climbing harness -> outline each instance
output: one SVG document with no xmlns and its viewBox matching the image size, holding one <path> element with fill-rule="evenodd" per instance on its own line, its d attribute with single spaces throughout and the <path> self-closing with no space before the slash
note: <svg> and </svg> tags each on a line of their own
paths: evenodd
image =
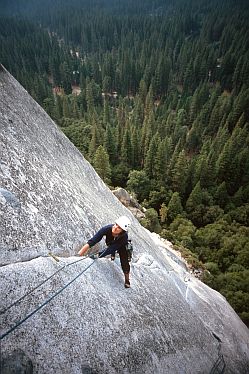
<svg viewBox="0 0 249 374">
<path fill-rule="evenodd" d="M 25 317 L 6 332 L 0 336 L 0 340 L 7 336 L 12 332 L 18 327 L 21 325 L 32 316 L 51 301 L 62 292 L 77 279 L 87 270 L 94 264 L 95 260 L 93 262 L 78 274 L 69 282 L 64 286 L 57 291 L 40 305 L 34 310 Z M 65 267 L 73 264 L 83 260 L 89 257 L 90 256 L 87 256 L 82 259 L 75 261 L 60 268 L 59 271 L 63 269 Z M 57 271 L 44 281 L 41 283 L 43 284 L 49 279 L 53 276 L 59 272 Z M 33 289 L 37 289 L 41 284 L 37 286 Z M 17 303 L 20 299 L 19 300 L 12 304 L 12 306 Z M 6 307 L 5 311 L 9 309 L 11 306 L 7 308 Z M 27 294 L 20 298 L 23 299 Z M 28 294 L 31 293 L 30 291 Z"/>
<path fill-rule="evenodd" d="M 131 239 L 128 239 L 127 246 L 126 244 L 126 249 L 128 256 L 128 261 L 130 262 L 132 258 L 133 251 L 133 247 Z"/>
</svg>

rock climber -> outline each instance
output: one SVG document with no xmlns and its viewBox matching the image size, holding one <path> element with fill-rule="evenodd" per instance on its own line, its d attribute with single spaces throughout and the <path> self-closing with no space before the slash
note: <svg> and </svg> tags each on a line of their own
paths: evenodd
<svg viewBox="0 0 249 374">
<path fill-rule="evenodd" d="M 99 252 L 98 256 L 99 258 L 111 255 L 113 260 L 116 251 L 119 253 L 121 265 L 124 274 L 125 280 L 125 288 L 130 288 L 130 265 L 128 259 L 128 253 L 126 249 L 128 242 L 128 229 L 131 224 L 129 218 L 125 216 L 122 216 L 118 218 L 114 224 L 110 224 L 103 227 L 90 239 L 87 242 L 80 250 L 78 253 L 81 256 L 85 255 L 88 250 L 95 245 L 105 236 L 105 240 L 107 247 L 104 251 Z"/>
</svg>

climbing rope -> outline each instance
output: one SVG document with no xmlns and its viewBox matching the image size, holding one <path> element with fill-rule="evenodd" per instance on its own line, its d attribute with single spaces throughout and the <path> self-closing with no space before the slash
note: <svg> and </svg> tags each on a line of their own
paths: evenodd
<svg viewBox="0 0 249 374">
<path fill-rule="evenodd" d="M 220 338 L 214 333 L 212 333 L 214 337 L 218 340 L 219 343 L 218 348 L 218 357 L 213 366 L 210 372 L 210 374 L 223 374 L 225 370 L 226 365 L 223 354 L 222 355 L 221 348 L 221 344 L 222 342 Z"/>
<path fill-rule="evenodd" d="M 6 332 L 0 336 L 0 340 L 7 336 L 31 317 L 41 309 L 45 306 L 57 296 L 62 292 L 77 279 L 87 270 L 94 264 L 95 260 L 94 258 L 93 262 L 78 274 L 69 282 L 67 284 L 57 291 L 40 305 L 34 310 L 30 313 L 24 318 L 16 324 L 10 329 Z M 74 263 L 78 262 L 86 258 L 91 257 L 89 256 L 88 256 L 74 262 Z M 107 249 L 101 253 L 103 254 L 105 253 Z M 61 269 L 62 270 L 63 266 Z"/>
<path fill-rule="evenodd" d="M 225 370 L 226 365 L 224 359 L 223 355 L 220 351 L 218 354 L 218 357 L 212 368 L 210 372 L 210 374 L 223 374 Z"/>
<path fill-rule="evenodd" d="M 40 287 L 57 274 L 64 269 L 64 268 L 74 264 L 83 260 L 84 260 L 90 256 L 87 256 L 83 258 L 73 262 L 64 265 L 52 274 L 47 278 L 40 283 L 25 294 L 15 301 L 10 305 L 4 309 L 0 311 L 0 315 L 3 314 L 21 301 L 27 296 L 34 292 L 34 291 Z M 50 252 L 49 253 L 48 255 L 55 259 L 58 263 L 60 260 L 55 255 Z"/>
<path fill-rule="evenodd" d="M 57 291 L 40 305 L 25 317 L 6 332 L 0 336 L 0 341 L 7 336 L 12 332 L 35 314 L 44 307 L 67 288 L 85 272 L 92 266 L 97 258 L 94 258 L 92 263 L 89 265 L 64 286 Z M 225 369 L 226 365 L 223 355 L 221 352 L 221 340 L 217 335 L 213 333 L 213 336 L 217 339 L 219 343 L 218 350 L 218 357 L 213 366 L 209 374 L 223 374 Z M 5 309 L 0 312 L 2 314 L 4 313 L 38 288 L 66 267 L 86 259 L 93 256 L 91 255 L 83 258 L 62 266 L 62 267 L 55 272 L 38 285 L 31 290 L 13 303 Z M 51 253 L 48 254 L 51 256 L 58 262 L 60 261 L 56 256 Z M 100 253 L 103 255 L 106 252 L 108 248 L 104 252 Z"/>
</svg>

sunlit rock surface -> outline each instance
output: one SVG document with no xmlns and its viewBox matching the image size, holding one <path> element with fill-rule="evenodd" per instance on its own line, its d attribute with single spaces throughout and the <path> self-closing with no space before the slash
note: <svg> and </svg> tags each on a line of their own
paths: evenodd
<svg viewBox="0 0 249 374">
<path fill-rule="evenodd" d="M 158 237 L 145 230 L 109 190 L 76 148 L 72 145 L 40 107 L 14 79 L 1 67 L 0 76 L 0 196 L 1 304 L 0 308 L 2 312 L 16 300 L 28 293 L 24 299 L 1 314 L 1 335 L 8 334 L 1 339 L 1 373 L 122 373 L 126 374 L 141 373 L 211 373 L 217 364 L 218 369 L 225 367 L 225 373 L 249 373 L 249 331 L 223 297 L 187 273 L 185 266 L 170 254 Z M 133 224 L 129 234 L 133 241 L 135 252 L 131 265 L 131 289 L 125 290 L 118 257 L 113 262 L 107 258 L 94 261 L 88 258 L 71 265 L 80 246 L 102 225 L 115 221 L 116 216 L 128 214 Z M 7 332 L 85 269 L 86 270 L 77 280 L 14 330 Z M 61 267 L 65 267 L 33 293 L 29 292 Z M 50 250 L 63 258 L 58 263 L 47 255 Z"/>
</svg>

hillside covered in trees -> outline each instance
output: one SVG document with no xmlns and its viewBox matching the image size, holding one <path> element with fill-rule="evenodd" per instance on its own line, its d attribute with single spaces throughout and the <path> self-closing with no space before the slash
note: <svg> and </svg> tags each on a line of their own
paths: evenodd
<svg viewBox="0 0 249 374">
<path fill-rule="evenodd" d="M 242 0 L 154 0 L 119 0 L 76 0 L 32 1 L 12 0 L 1 6 L 0 27 L 0 61 L 32 95 L 91 163 L 108 186 L 122 186 L 132 192 L 147 209 L 144 225 L 174 243 L 193 265 L 204 269 L 204 281 L 223 294 L 247 325 L 249 324 L 249 3 Z"/>
</svg>

